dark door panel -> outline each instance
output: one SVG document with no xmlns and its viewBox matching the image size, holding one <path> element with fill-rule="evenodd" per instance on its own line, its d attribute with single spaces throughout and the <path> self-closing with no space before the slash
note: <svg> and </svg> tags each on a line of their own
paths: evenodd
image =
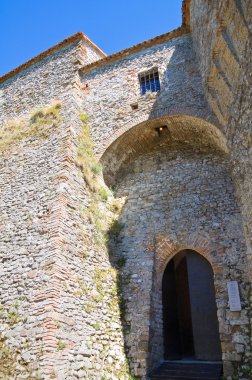
<svg viewBox="0 0 252 380">
<path fill-rule="evenodd" d="M 195 358 L 202 360 L 221 360 L 221 350 L 218 327 L 217 312 L 214 287 L 213 272 L 209 262 L 201 256 L 193 252 L 189 251 L 187 254 L 187 263 L 189 284 L 189 288 L 191 304 L 191 315 L 194 340 Z"/>
<path fill-rule="evenodd" d="M 217 310 L 215 301 L 215 297 L 213 273 L 210 263 L 204 258 L 196 252 L 189 250 L 185 250 L 178 253 L 168 264 L 164 272 L 162 288 L 163 300 L 163 323 L 164 339 L 165 359 L 173 359 L 192 358 L 200 360 L 221 360 L 221 349 L 218 329 Z"/>
</svg>

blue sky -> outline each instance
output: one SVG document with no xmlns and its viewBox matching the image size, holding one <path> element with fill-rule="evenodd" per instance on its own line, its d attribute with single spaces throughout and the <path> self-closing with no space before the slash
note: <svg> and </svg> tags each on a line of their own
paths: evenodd
<svg viewBox="0 0 252 380">
<path fill-rule="evenodd" d="M 174 29 L 181 25 L 181 0 L 108 0 L 104 1 L 100 0 L 0 0 L 0 49 L 1 53 L 0 66 L 0 76 L 9 71 L 69 36 L 79 31 L 83 32 L 106 53 L 110 54 L 145 40 Z"/>
</svg>

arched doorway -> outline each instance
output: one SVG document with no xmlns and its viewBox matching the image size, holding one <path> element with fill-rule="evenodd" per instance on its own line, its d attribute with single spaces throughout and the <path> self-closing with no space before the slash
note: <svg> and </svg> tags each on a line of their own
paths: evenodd
<svg viewBox="0 0 252 380">
<path fill-rule="evenodd" d="M 174 258 L 168 263 L 164 273 L 162 285 L 163 317 L 164 345 L 164 358 L 167 360 L 190 359 L 199 360 L 221 360 L 221 349 L 218 329 L 217 310 L 215 300 L 215 295 L 213 277 L 213 272 L 210 263 L 203 257 L 194 251 L 190 250 L 183 250 L 176 254 Z"/>
</svg>

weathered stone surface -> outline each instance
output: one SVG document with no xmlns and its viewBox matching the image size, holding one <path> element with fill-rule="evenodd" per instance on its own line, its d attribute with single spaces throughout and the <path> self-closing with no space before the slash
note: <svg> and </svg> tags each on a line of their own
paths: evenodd
<svg viewBox="0 0 252 380">
<path fill-rule="evenodd" d="M 0 153 L 0 262 L 1 314 L 0 335 L 0 376 L 12 379 L 34 378 L 81 379 L 128 379 L 126 356 L 130 359 L 132 374 L 146 380 L 148 374 L 163 358 L 161 285 L 163 272 L 169 260 L 181 249 L 194 249 L 209 260 L 213 269 L 225 377 L 229 379 L 249 379 L 249 290 L 249 271 L 252 257 L 251 220 L 251 21 L 251 2 L 228 0 L 217 2 L 190 0 L 186 6 L 187 25 L 171 38 L 167 36 L 120 54 L 110 60 L 104 59 L 92 66 L 88 64 L 104 57 L 86 39 L 79 36 L 19 72 L 8 77 L 0 83 L 0 123 L 2 130 L 27 123 L 35 108 L 48 107 L 56 99 L 61 101 L 61 122 L 47 126 L 47 136 L 35 134 L 18 140 L 10 149 Z M 89 164 L 78 161 L 81 127 L 80 112 L 88 114 L 95 151 L 102 161 L 104 181 L 114 188 L 115 199 L 103 189 L 100 194 L 88 181 Z M 138 74 L 155 67 L 159 72 L 162 91 L 141 96 Z M 242 305 L 242 312 L 229 312 L 226 284 L 228 280 L 238 280 Z M 112 223 L 107 237 L 108 220 L 114 219 L 119 212 L 119 220 Z M 161 135 L 156 130 L 161 126 L 166 127 Z M 94 172 L 100 170 L 94 159 Z M 189 2 L 191 22 L 189 31 Z M 105 245 L 109 237 L 109 250 Z"/>
</svg>

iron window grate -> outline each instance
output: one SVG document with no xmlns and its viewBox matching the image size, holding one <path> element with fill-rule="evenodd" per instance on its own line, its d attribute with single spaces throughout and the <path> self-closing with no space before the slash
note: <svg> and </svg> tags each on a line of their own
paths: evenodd
<svg viewBox="0 0 252 380">
<path fill-rule="evenodd" d="M 157 69 L 153 69 L 153 70 L 139 74 L 140 87 L 141 91 L 141 95 L 144 95 L 147 91 L 150 92 L 159 92 L 160 90 L 160 84 L 158 71 Z"/>
</svg>

